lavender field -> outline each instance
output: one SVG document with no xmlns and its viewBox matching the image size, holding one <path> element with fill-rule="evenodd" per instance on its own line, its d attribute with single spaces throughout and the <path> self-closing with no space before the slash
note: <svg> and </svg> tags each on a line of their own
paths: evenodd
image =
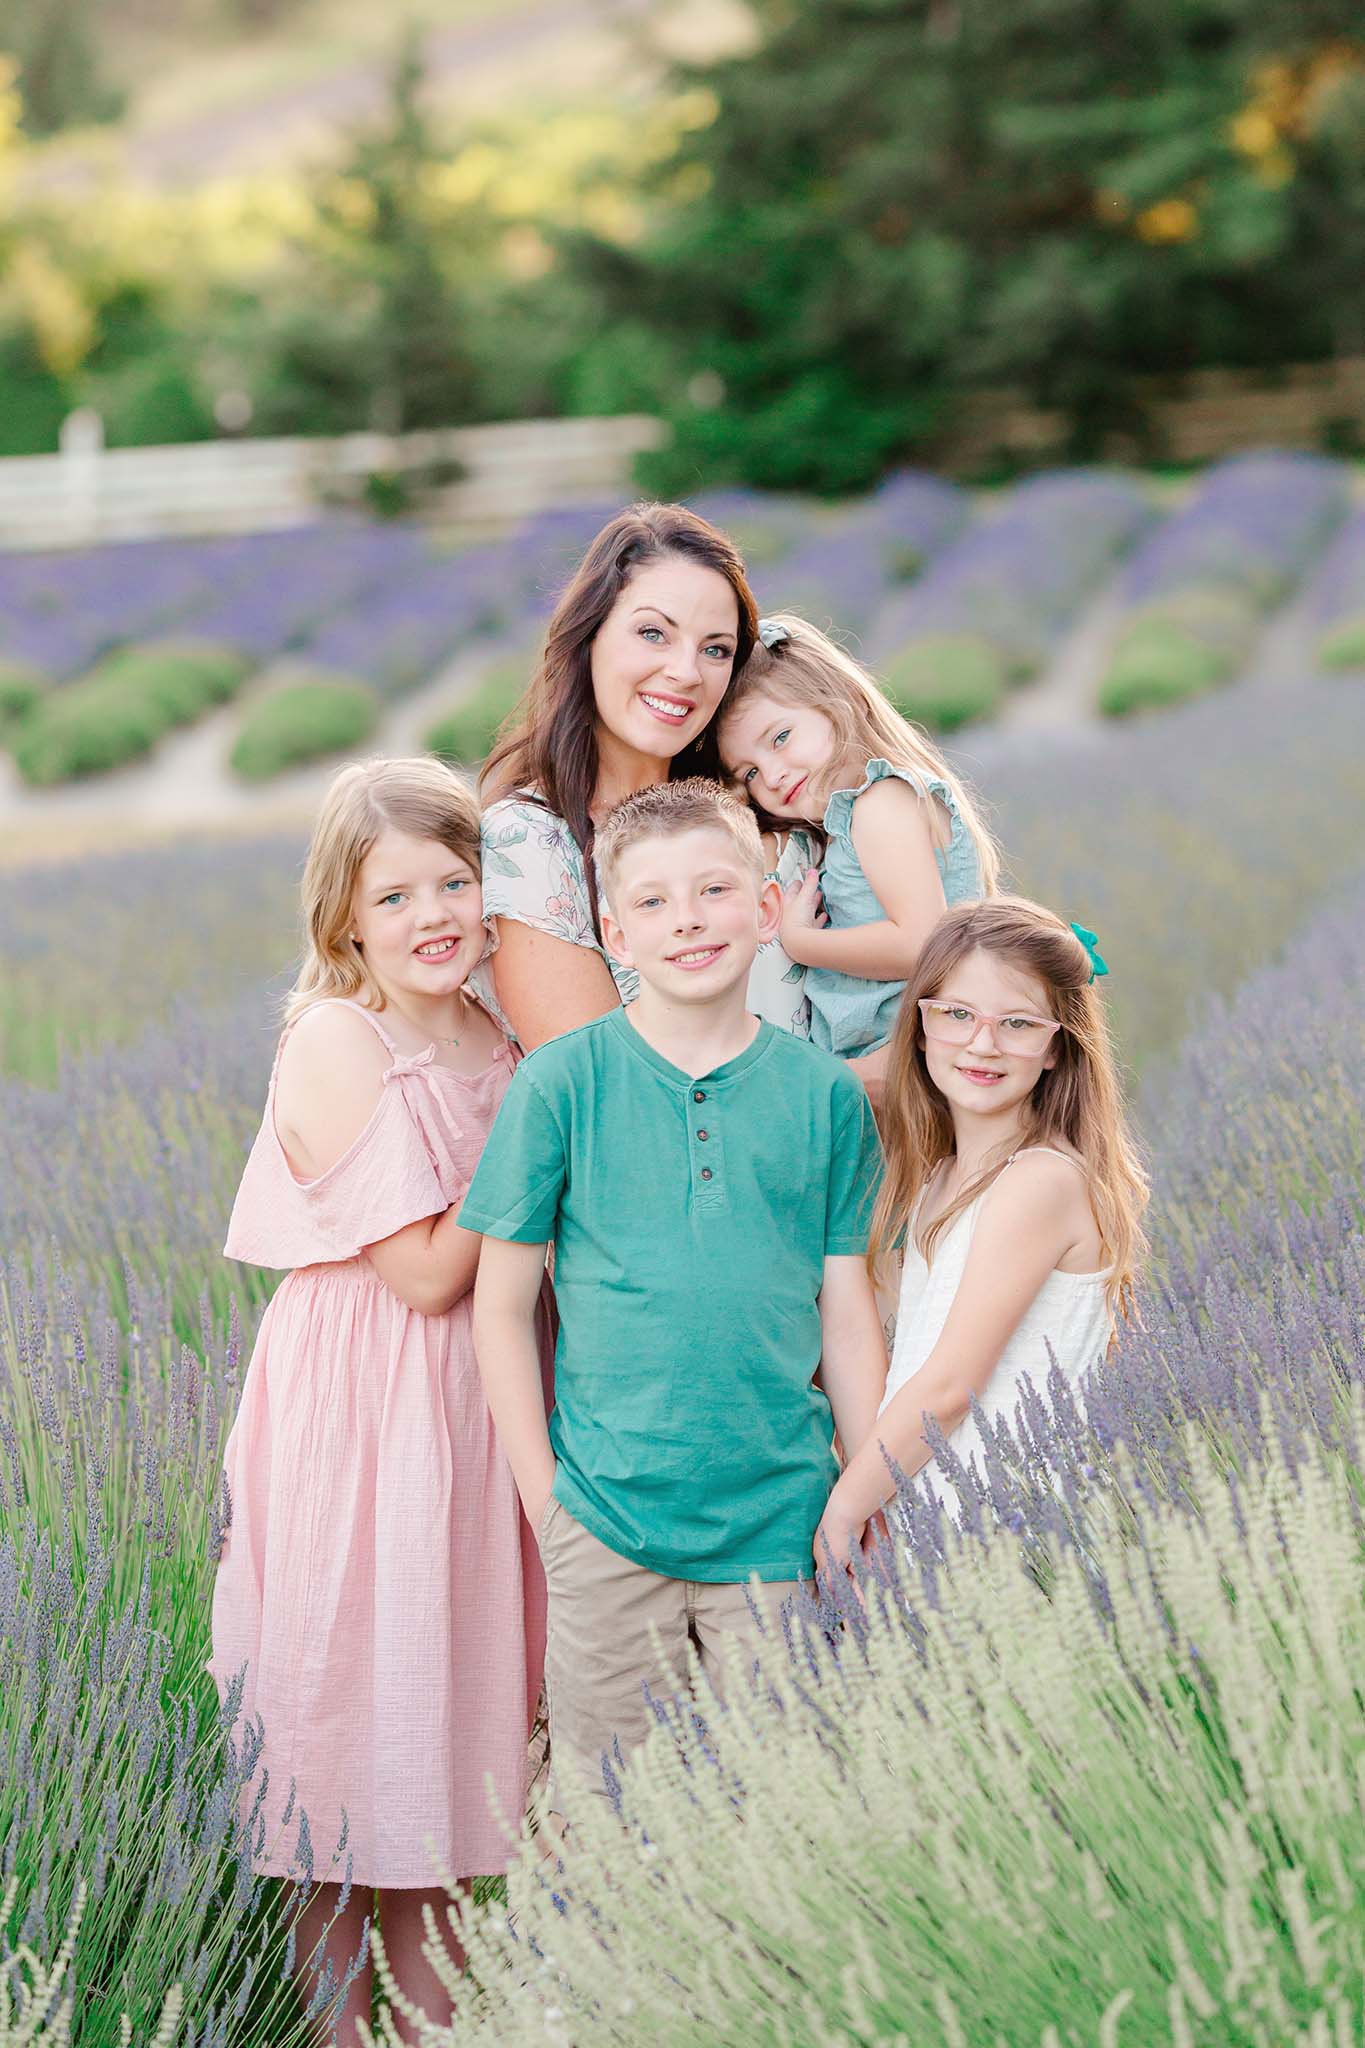
<svg viewBox="0 0 1365 2048">
<path fill-rule="evenodd" d="M 1098 930 L 1155 1183 L 1153 1271 L 1143 1315 L 1079 1409 L 1002 1442 L 964 1533 L 907 1500 L 908 1560 L 844 1620 L 839 1659 L 811 1632 L 701 1740 L 653 1745 L 626 1784 L 627 1834 L 584 1835 L 575 1871 L 550 1878 L 530 1859 L 468 1929 L 476 1967 L 449 2041 L 887 2043 L 1323 2044 L 1357 2042 L 1365 1983 L 1360 1845 L 1365 1723 L 1360 1703 L 1364 1296 L 1365 690 L 1305 673 L 1293 690 L 1247 684 L 1124 728 L 1101 724 L 1045 746 L 999 731 L 963 742 L 1021 886 Z M 114 2048 L 126 2013 L 133 2044 L 298 2048 L 316 2036 L 295 2003 L 279 1900 L 248 1868 L 258 1742 L 226 1724 L 204 1670 L 212 1557 L 224 1513 L 218 1460 L 270 1279 L 219 1259 L 224 1221 L 269 1070 L 276 998 L 291 958 L 300 841 L 287 835 L 110 852 L 19 874 L 0 902 L 0 1649 L 0 2038 L 58 2044 L 65 1997 L 77 2048 Z M 5 2016 L 75 1928 L 68 1969 L 11 2037 Z M 334 1851 L 301 1829 L 289 1846 L 320 1875 Z"/>
<path fill-rule="evenodd" d="M 832 504 L 739 490 L 709 492 L 695 502 L 745 547 L 762 604 L 796 609 L 851 639 L 907 713 L 943 731 L 988 721 L 1045 675 L 1102 602 L 1117 611 L 1087 708 L 1116 716 L 1193 697 L 1236 677 L 1283 606 L 1303 600 L 1294 656 L 1305 671 L 1365 666 L 1360 525 L 1350 467 L 1322 457 L 1270 454 L 1230 459 L 1175 490 L 1113 471 L 1053 471 L 979 495 L 920 472 L 900 472 L 863 500 Z M 218 711 L 227 721 L 221 756 L 239 775 L 262 781 L 300 762 L 380 742 L 395 703 L 459 667 L 462 681 L 432 713 L 434 743 L 476 752 L 510 706 L 555 593 L 610 506 L 580 505 L 548 510 L 505 539 L 458 548 L 413 524 L 373 525 L 342 519 L 276 535 L 149 542 L 62 553 L 0 555 L 0 740 L 23 782 L 40 789 L 103 774 L 154 752 L 169 733 Z M 465 718 L 458 691 L 473 688 L 477 703 Z"/>
</svg>

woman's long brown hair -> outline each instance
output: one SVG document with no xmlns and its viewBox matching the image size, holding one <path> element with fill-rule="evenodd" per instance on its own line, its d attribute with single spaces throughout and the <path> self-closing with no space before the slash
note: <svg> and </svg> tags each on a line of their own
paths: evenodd
<svg viewBox="0 0 1365 2048">
<path fill-rule="evenodd" d="M 479 780 L 484 804 L 524 790 L 565 820 L 582 853 L 595 926 L 598 921 L 592 810 L 600 770 L 591 673 L 591 643 L 625 587 L 644 565 L 672 554 L 715 571 L 729 583 L 737 598 L 738 622 L 732 677 L 742 669 L 757 636 L 757 610 L 738 549 L 724 534 L 681 505 L 641 503 L 622 511 L 597 534 L 560 598 L 548 625 L 543 654 L 530 684 L 490 752 Z M 722 779 L 713 719 L 700 740 L 671 761 L 669 778 L 696 774 Z"/>
<path fill-rule="evenodd" d="M 1147 1179 L 1127 1126 L 1105 1007 L 1091 980 L 1091 960 L 1080 940 L 1051 911 L 1018 896 L 1002 895 L 949 908 L 930 933 L 906 989 L 893 1038 L 880 1120 L 887 1163 L 872 1226 L 869 1264 L 910 1230 L 917 1202 L 939 1164 L 955 1151 L 950 1109 L 927 1072 L 918 1000 L 943 994 L 954 969 L 974 951 L 986 952 L 1038 981 L 1063 1029 L 1056 1034 L 1057 1064 L 1042 1073 L 1027 1103 L 1020 1147 L 1061 1143 L 1077 1152 L 1084 1167 L 1107 1266 L 1106 1289 L 1112 1310 L 1125 1317 L 1132 1312 L 1135 1269 L 1145 1247 L 1141 1219 L 1148 1195 Z M 922 1245 L 928 1259 L 948 1225 L 995 1180 L 1007 1161 L 995 1159 L 962 1190 L 926 1234 Z"/>
</svg>

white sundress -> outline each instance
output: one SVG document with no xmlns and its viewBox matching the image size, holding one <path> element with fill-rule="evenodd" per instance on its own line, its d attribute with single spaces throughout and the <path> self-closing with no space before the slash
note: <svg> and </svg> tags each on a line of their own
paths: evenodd
<svg viewBox="0 0 1365 2048">
<path fill-rule="evenodd" d="M 1007 1343 L 978 1404 L 987 1420 L 1013 1422 L 1026 1377 L 1045 1404 L 1052 1359 L 1072 1386 L 1106 1353 L 1114 1323 L 1106 1291 L 1107 1269 L 1084 1274 L 1055 1270 L 1048 1275 Z M 926 1361 L 940 1337 L 960 1285 L 981 1208 L 990 1192 L 987 1188 L 962 1212 L 939 1240 L 932 1265 L 928 1265 L 915 1244 L 914 1217 L 907 1232 L 894 1345 L 881 1412 Z M 974 1414 L 970 1413 L 948 1434 L 947 1443 L 965 1467 L 986 1449 Z M 952 1512 L 960 1506 L 958 1491 L 932 1460 L 917 1474 Z M 1050 1146 L 1021 1148 L 1005 1165 L 1033 1150 L 1053 1152 L 1081 1168 L 1071 1155 Z"/>
<path fill-rule="evenodd" d="M 622 1003 L 629 1004 L 638 993 L 638 973 L 614 960 L 601 943 L 594 928 L 583 855 L 565 819 L 534 800 L 519 794 L 494 801 L 484 814 L 481 832 L 482 896 L 485 922 L 502 916 L 598 953 L 610 968 Z M 806 969 L 790 961 L 777 938 L 760 948 L 749 977 L 749 1007 L 764 1020 L 800 1038 L 809 1036 L 809 1010 L 805 995 Z M 815 863 L 814 846 L 803 832 L 791 832 L 782 844 L 774 877 L 785 886 Z"/>
</svg>

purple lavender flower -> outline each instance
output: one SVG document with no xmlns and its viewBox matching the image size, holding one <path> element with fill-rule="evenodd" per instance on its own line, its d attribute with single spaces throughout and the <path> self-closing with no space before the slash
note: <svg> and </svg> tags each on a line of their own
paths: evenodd
<svg viewBox="0 0 1365 2048">
<path fill-rule="evenodd" d="M 902 471 L 869 498 L 837 509 L 817 510 L 809 517 L 806 533 L 772 566 L 754 570 L 754 586 L 763 610 L 796 610 L 822 628 L 837 634 L 865 632 L 890 591 L 948 545 L 966 519 L 966 498 L 956 487 L 929 476 Z"/>
<path fill-rule="evenodd" d="M 873 660 L 887 660 L 923 638 L 979 636 L 998 648 L 1015 675 L 1032 673 L 1074 618 L 1078 607 L 1151 521 L 1150 505 L 1136 483 L 1122 475 L 1091 471 L 1046 473 L 1013 488 L 995 510 L 986 512 L 951 546 L 935 558 L 919 581 L 889 598 L 874 620 L 870 645 Z"/>
</svg>

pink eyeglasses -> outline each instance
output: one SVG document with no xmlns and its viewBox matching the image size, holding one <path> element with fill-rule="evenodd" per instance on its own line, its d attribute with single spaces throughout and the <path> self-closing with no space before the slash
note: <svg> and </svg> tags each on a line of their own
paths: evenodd
<svg viewBox="0 0 1365 2048">
<path fill-rule="evenodd" d="M 921 998 L 918 1002 L 923 1028 L 927 1036 L 952 1045 L 965 1046 L 971 1043 L 982 1023 L 992 1025 L 999 1051 L 1007 1055 L 1034 1056 L 1044 1051 L 1061 1026 L 1058 1020 L 1041 1018 L 1025 1011 L 994 1015 L 967 1004 L 943 999 Z"/>
</svg>

